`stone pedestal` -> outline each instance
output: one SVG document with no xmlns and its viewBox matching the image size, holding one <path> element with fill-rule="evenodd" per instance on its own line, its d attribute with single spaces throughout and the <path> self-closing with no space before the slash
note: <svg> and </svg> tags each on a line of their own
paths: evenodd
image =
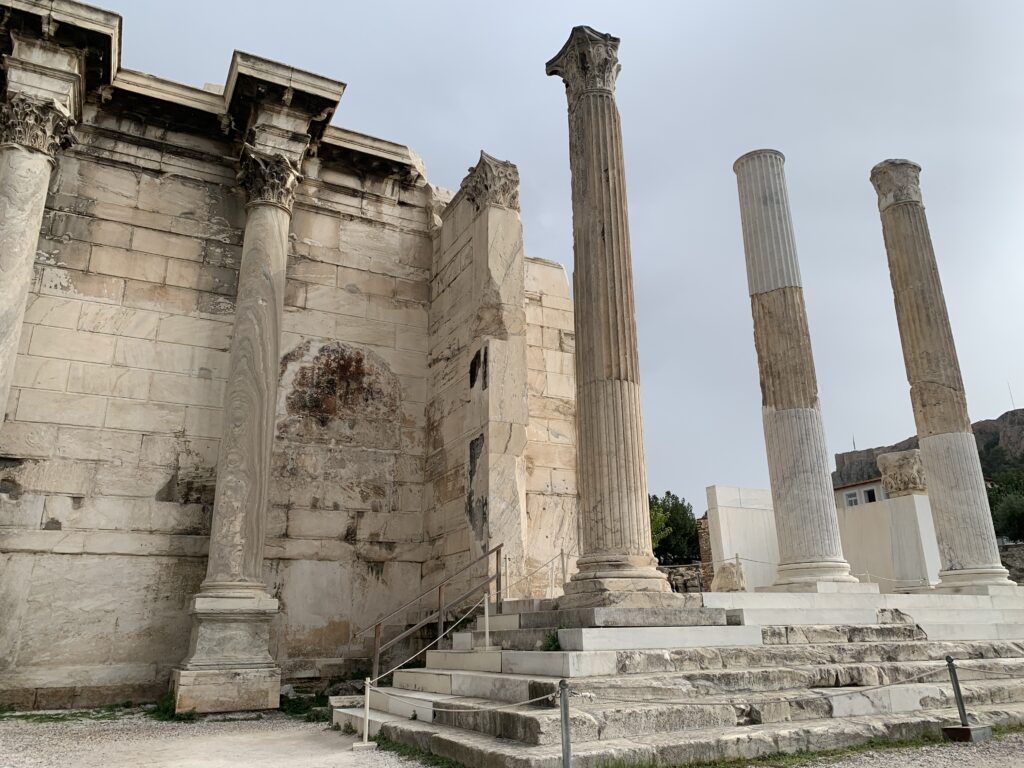
<svg viewBox="0 0 1024 768">
<path fill-rule="evenodd" d="M 873 167 L 870 179 L 877 193 L 904 356 L 919 440 L 921 462 L 928 488 L 941 562 L 939 590 L 976 592 L 1007 591 L 1015 588 L 1000 560 L 978 454 L 967 411 L 965 393 L 919 184 L 920 166 L 906 160 L 887 160 Z"/>
<path fill-rule="evenodd" d="M 562 50 L 546 65 L 547 74 L 562 77 L 568 98 L 575 268 L 574 272 L 580 515 L 580 557 L 566 593 L 667 592 L 671 590 L 665 575 L 659 572 L 652 552 L 640 399 L 636 329 L 621 131 L 613 89 L 620 68 L 617 57 L 618 39 L 586 27 L 575 27 Z"/>
<path fill-rule="evenodd" d="M 279 366 L 280 325 L 283 312 L 288 233 L 293 190 L 300 178 L 295 164 L 282 154 L 267 155 L 247 146 L 243 157 L 240 178 L 249 196 L 224 409 L 224 425 L 219 457 L 207 576 L 192 603 L 193 626 L 189 654 L 174 677 L 176 709 L 204 712 L 277 707 L 281 674 L 269 652 L 270 623 L 279 606 L 267 593 L 261 577 Z"/>
<path fill-rule="evenodd" d="M 740 157 L 734 165 L 738 183 L 745 252 L 763 402 L 763 421 L 779 552 L 776 582 L 765 590 L 798 591 L 836 591 L 844 588 L 835 585 L 848 583 L 853 591 L 870 591 L 873 587 L 857 584 L 843 555 L 809 334 L 783 168 L 784 155 L 773 150 L 759 150 Z"/>
</svg>

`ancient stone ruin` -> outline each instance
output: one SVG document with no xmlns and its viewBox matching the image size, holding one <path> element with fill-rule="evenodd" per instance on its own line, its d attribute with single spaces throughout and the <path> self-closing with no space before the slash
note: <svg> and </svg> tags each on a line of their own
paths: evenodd
<svg viewBox="0 0 1024 768">
<path fill-rule="evenodd" d="M 874 170 L 921 454 L 884 460 L 892 493 L 931 498 L 942 569 L 937 583 L 883 592 L 851 573 L 831 484 L 782 154 L 760 149 L 735 162 L 764 419 L 777 557 L 775 579 L 756 591 L 742 559 L 718 580 L 721 591 L 674 593 L 651 549 L 623 146 L 616 103 L 619 39 L 579 26 L 545 69 L 567 89 L 575 270 L 572 299 L 562 266 L 524 255 L 516 166 L 482 152 L 455 194 L 433 187 L 411 149 L 334 125 L 344 83 L 236 51 L 223 87 L 192 88 L 120 67 L 121 18 L 70 0 L 2 0 L 5 81 L 0 115 L 0 384 L 7 407 L 0 440 L 0 704 L 29 709 L 154 700 L 170 688 L 178 711 L 212 712 L 277 708 L 282 684 L 320 686 L 333 677 L 368 677 L 364 706 L 333 700 L 332 720 L 474 766 L 556 766 L 562 753 L 558 703 L 570 702 L 568 729 L 580 765 L 616 758 L 673 765 L 935 733 L 956 718 L 945 658 L 956 658 L 972 718 L 991 725 L 1024 721 L 1024 596 L 999 561 L 914 163 L 887 160 Z M 422 667 L 408 666 L 404 638 L 430 644 Z"/>
</svg>

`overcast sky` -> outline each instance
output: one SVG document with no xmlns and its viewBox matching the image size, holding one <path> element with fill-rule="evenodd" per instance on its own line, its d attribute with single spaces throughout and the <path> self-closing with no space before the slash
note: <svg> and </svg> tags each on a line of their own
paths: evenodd
<svg viewBox="0 0 1024 768">
<path fill-rule="evenodd" d="M 870 169 L 883 158 L 904 157 L 923 165 L 922 186 L 973 419 L 994 418 L 1010 408 L 1010 388 L 1024 406 L 1024 43 L 1024 2 L 856 0 L 657 2 L 373 2 L 93 0 L 124 16 L 122 65 L 189 84 L 223 83 L 235 47 L 347 82 L 335 124 L 406 144 L 424 158 L 432 184 L 455 189 L 481 149 L 519 165 L 526 254 L 573 265 L 566 104 L 561 81 L 544 76 L 544 63 L 560 49 L 573 25 L 586 24 L 622 38 L 617 98 L 622 116 L 638 317 L 650 491 L 672 490 L 692 501 L 698 516 L 706 509 L 705 486 L 715 483 L 766 488 L 768 482 L 733 161 L 748 150 L 770 147 L 784 154 L 826 429 L 832 452 L 891 443 L 915 433 Z"/>
</svg>

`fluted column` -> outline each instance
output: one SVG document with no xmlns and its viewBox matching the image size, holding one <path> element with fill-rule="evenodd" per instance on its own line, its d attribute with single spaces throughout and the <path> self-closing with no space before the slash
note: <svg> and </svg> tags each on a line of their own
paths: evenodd
<svg viewBox="0 0 1024 768">
<path fill-rule="evenodd" d="M 223 414 L 224 422 L 217 469 L 217 480 L 206 578 L 193 602 L 193 627 L 189 654 L 175 675 L 176 709 L 208 712 L 236 709 L 276 708 L 281 674 L 269 652 L 270 621 L 278 609 L 278 601 L 267 594 L 262 578 L 263 553 L 280 359 L 279 344 L 283 311 L 289 228 L 294 189 L 300 179 L 296 163 L 282 154 L 267 154 L 247 145 L 243 151 L 239 180 L 249 195 Z M 235 682 L 220 694 L 216 692 L 229 679 Z"/>
<path fill-rule="evenodd" d="M 963 383 L 919 185 L 920 166 L 907 160 L 887 160 L 875 166 L 870 177 L 877 194 L 903 351 L 924 470 L 942 566 L 939 589 L 973 591 L 1013 585 L 1000 561 L 984 480 L 968 413 Z"/>
<path fill-rule="evenodd" d="M 565 592 L 670 591 L 666 577 L 656 570 L 656 561 L 652 553 L 639 384 L 637 344 L 621 131 L 613 89 L 620 68 L 617 57 L 618 39 L 586 27 L 575 27 L 563 49 L 546 65 L 547 74 L 563 78 L 568 98 L 574 246 L 574 283 L 580 515 L 580 553 L 578 568 Z"/>
<path fill-rule="evenodd" d="M 784 172 L 784 156 L 775 150 L 760 150 L 741 156 L 733 166 L 737 177 L 749 289 L 762 395 L 762 414 L 780 559 L 775 588 L 794 590 L 813 587 L 822 582 L 856 582 L 843 555 L 809 333 Z"/>
</svg>

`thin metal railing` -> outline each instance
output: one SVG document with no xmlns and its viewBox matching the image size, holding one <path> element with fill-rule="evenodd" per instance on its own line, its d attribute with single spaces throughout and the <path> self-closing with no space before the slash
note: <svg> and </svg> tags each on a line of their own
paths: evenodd
<svg viewBox="0 0 1024 768">
<path fill-rule="evenodd" d="M 490 592 L 490 583 L 495 582 L 495 592 L 496 612 L 501 615 L 503 600 L 502 571 L 502 544 L 498 544 L 437 584 L 380 619 L 375 624 L 355 633 L 353 637 L 360 637 L 372 628 L 374 633 L 373 674 L 374 679 L 378 676 L 381 653 L 412 634 L 436 619 L 440 636 L 444 630 L 444 618 L 449 607 L 457 605 L 469 597 L 483 590 Z M 381 639 L 382 626 L 390 619 L 401 613 L 435 591 L 437 592 L 437 609 L 413 626 L 408 628 L 397 636 L 382 644 Z M 488 560 L 493 554 L 495 561 L 495 573 L 492 575 L 488 566 L 488 575 L 486 579 L 468 589 L 453 600 L 445 600 L 445 585 L 482 561 Z"/>
</svg>

